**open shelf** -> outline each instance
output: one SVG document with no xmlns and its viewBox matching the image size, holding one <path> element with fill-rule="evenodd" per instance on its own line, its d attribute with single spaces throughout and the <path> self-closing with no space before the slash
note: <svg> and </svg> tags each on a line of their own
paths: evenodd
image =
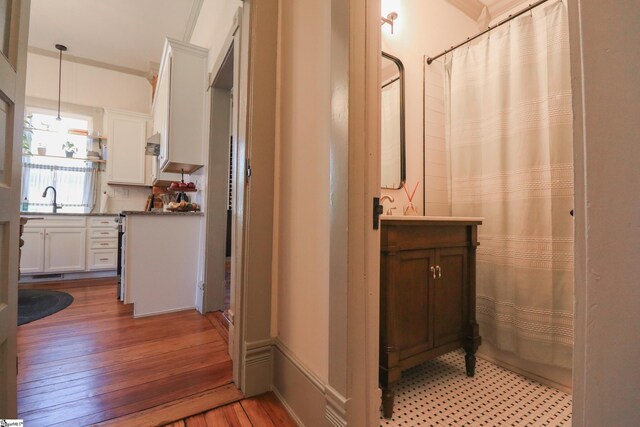
<svg viewBox="0 0 640 427">
<path fill-rule="evenodd" d="M 53 158 L 66 159 L 79 160 L 96 163 L 106 163 L 106 160 L 98 159 L 90 159 L 82 157 L 72 157 L 60 156 L 50 155 L 28 154 L 23 154 L 23 156 L 42 157 Z"/>
</svg>

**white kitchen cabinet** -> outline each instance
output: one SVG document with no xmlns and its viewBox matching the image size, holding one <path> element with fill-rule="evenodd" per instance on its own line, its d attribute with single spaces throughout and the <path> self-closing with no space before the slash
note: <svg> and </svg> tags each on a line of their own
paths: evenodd
<svg viewBox="0 0 640 427">
<path fill-rule="evenodd" d="M 29 221 L 25 226 L 22 238 L 24 242 L 20 264 L 20 274 L 25 275 L 32 275 L 37 276 L 44 273 L 67 273 L 98 272 L 103 273 L 110 270 L 116 270 L 118 245 L 116 216 L 48 215 L 43 215 L 41 220 Z"/>
<path fill-rule="evenodd" d="M 103 216 L 99 217 L 89 218 L 87 232 L 87 270 L 91 271 L 116 269 L 117 265 L 117 217 Z"/>
<path fill-rule="evenodd" d="M 49 273 L 75 271 L 80 271 L 85 269 L 85 251 L 86 229 L 82 228 L 50 228 L 45 229 L 44 248 L 44 271 Z"/>
<path fill-rule="evenodd" d="M 168 38 L 167 37 L 161 62 L 156 95 L 152 109 L 154 130 L 160 133 L 160 153 L 158 160 L 161 171 L 177 173 L 183 171 L 189 174 L 204 166 L 204 148 L 207 140 L 206 127 L 206 111 L 208 76 L 207 71 L 207 49 Z"/>
<path fill-rule="evenodd" d="M 200 213 L 180 214 L 150 214 L 142 213 L 127 214 L 124 221 L 123 266 L 122 276 L 124 303 L 134 303 L 134 316 L 137 317 L 195 308 L 196 297 L 200 265 L 200 228 L 203 217 Z"/>
<path fill-rule="evenodd" d="M 20 262 L 20 273 L 23 274 L 40 273 L 44 271 L 44 228 L 25 228 L 22 237 L 24 244 L 22 248 Z"/>
<path fill-rule="evenodd" d="M 109 140 L 107 147 L 107 161 L 106 168 L 108 184 L 143 185 L 149 185 L 148 171 L 146 163 L 145 148 L 148 124 L 151 118 L 145 114 L 112 109 L 107 109 L 105 116 L 105 127 Z"/>
</svg>

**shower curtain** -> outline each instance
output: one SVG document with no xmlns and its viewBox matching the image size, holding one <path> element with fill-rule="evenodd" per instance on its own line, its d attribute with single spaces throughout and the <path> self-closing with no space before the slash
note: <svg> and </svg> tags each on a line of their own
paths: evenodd
<svg viewBox="0 0 640 427">
<path fill-rule="evenodd" d="M 571 367 L 573 335 L 573 219 L 570 212 L 573 208 L 572 122 L 567 11 L 563 2 L 541 6 L 493 31 L 479 43 L 458 49 L 445 63 L 445 110 L 447 114 L 447 141 L 449 152 L 451 214 L 455 216 L 483 216 L 484 220 L 478 234 L 480 243 L 477 253 L 477 317 L 483 339 L 499 349 L 510 352 L 525 360 L 563 367 Z"/>
</svg>

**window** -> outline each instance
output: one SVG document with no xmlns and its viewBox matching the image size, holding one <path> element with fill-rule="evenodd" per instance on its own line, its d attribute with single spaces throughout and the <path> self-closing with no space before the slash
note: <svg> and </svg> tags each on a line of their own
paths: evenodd
<svg viewBox="0 0 640 427">
<path fill-rule="evenodd" d="M 23 139 L 22 206 L 22 211 L 35 212 L 52 212 L 53 193 L 48 191 L 46 198 L 42 196 L 46 187 L 52 186 L 56 189 L 58 205 L 62 205 L 61 213 L 88 213 L 94 208 L 96 199 L 97 169 L 94 163 L 78 158 L 67 158 L 62 144 L 67 144 L 77 157 L 85 157 L 87 150 L 92 148 L 88 145 L 86 134 L 90 131 L 91 119 L 87 117 L 63 117 L 61 121 L 56 120 L 55 112 L 28 110 L 25 119 L 25 131 Z"/>
</svg>

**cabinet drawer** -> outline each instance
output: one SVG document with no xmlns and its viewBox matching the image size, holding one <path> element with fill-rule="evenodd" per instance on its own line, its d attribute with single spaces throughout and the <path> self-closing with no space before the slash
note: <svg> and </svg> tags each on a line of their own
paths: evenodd
<svg viewBox="0 0 640 427">
<path fill-rule="evenodd" d="M 88 251 L 88 256 L 89 256 L 87 264 L 88 270 L 115 269 L 117 265 L 117 249 L 112 249 L 100 250 L 92 249 Z"/>
<path fill-rule="evenodd" d="M 101 229 L 90 229 L 89 232 L 89 237 L 90 239 L 101 238 L 117 238 L 117 229 L 111 229 L 103 228 Z"/>
<path fill-rule="evenodd" d="M 106 239 L 102 240 L 98 239 L 91 239 L 89 242 L 89 249 L 117 249 L 117 239 Z"/>
<path fill-rule="evenodd" d="M 95 228 L 101 227 L 102 228 L 117 228 L 117 217 L 92 217 L 88 219 L 88 227 Z"/>
</svg>

